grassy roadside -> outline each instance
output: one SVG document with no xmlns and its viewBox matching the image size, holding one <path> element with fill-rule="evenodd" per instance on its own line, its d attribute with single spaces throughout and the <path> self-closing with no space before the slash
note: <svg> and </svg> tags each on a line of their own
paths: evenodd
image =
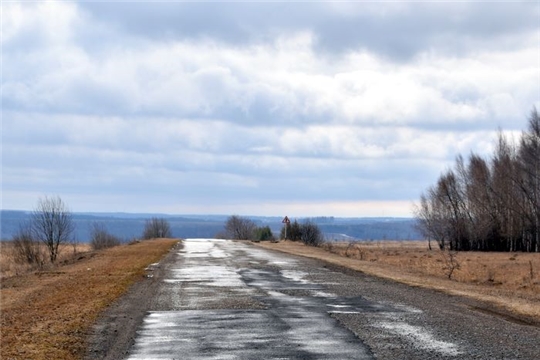
<svg viewBox="0 0 540 360">
<path fill-rule="evenodd" d="M 525 317 L 539 324 L 540 320 L 540 282 L 536 273 L 531 280 L 528 273 L 529 263 L 536 269 L 540 263 L 540 256 L 536 254 L 480 253 L 471 252 L 459 255 L 462 266 L 453 279 L 449 280 L 441 269 L 441 265 L 437 250 L 430 251 L 420 244 L 388 243 L 382 242 L 373 247 L 366 246 L 355 249 L 356 253 L 345 253 L 346 245 L 340 251 L 334 247 L 331 252 L 323 248 L 310 247 L 298 242 L 283 241 L 278 243 L 263 242 L 255 244 L 266 248 L 320 260 L 375 276 L 388 279 L 415 286 L 439 290 L 454 295 L 463 296 L 482 301 L 509 312 L 521 318 Z M 519 272 L 512 268 L 520 265 Z"/>
<path fill-rule="evenodd" d="M 0 320 L 0 359 L 80 359 L 84 354 L 86 337 L 90 328 L 101 311 L 124 293 L 136 281 L 142 278 L 148 265 L 159 261 L 179 240 L 160 239 L 144 241 L 131 245 L 126 245 L 81 255 L 76 263 L 55 268 L 50 271 L 31 273 L 2 280 L 0 294 L 1 307 Z"/>
</svg>

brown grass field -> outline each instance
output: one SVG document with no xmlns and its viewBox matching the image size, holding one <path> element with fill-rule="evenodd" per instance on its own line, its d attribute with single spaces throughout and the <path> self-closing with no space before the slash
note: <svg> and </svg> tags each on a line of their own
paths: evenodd
<svg viewBox="0 0 540 360">
<path fill-rule="evenodd" d="M 262 242 L 257 245 L 285 252 L 323 260 L 334 264 L 380 277 L 394 280 L 411 285 L 440 290 L 451 294 L 464 296 L 487 302 L 493 305 L 518 315 L 532 318 L 536 321 L 540 321 L 540 254 L 530 253 L 461 252 L 454 255 L 459 267 L 455 269 L 450 280 L 448 276 L 448 254 L 439 250 L 436 244 L 432 244 L 433 250 L 428 250 L 427 241 L 388 241 L 348 243 L 328 243 L 320 247 L 310 247 L 296 242 L 282 241 L 278 243 Z"/>
<path fill-rule="evenodd" d="M 124 245 L 95 252 L 88 251 L 75 254 L 64 251 L 58 265 L 39 271 L 30 271 L 18 268 L 9 262 L 9 248 L 2 247 L 1 267 L 3 276 L 1 280 L 0 295 L 1 312 L 0 317 L 0 359 L 80 359 L 84 354 L 86 337 L 90 328 L 101 311 L 125 292 L 136 281 L 142 279 L 146 268 L 149 264 L 159 261 L 179 240 L 169 239 L 142 241 L 131 245 Z"/>
</svg>

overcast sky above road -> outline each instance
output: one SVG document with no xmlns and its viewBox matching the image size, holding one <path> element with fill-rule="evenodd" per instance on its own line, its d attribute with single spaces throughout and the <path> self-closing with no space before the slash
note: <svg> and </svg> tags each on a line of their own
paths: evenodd
<svg viewBox="0 0 540 360">
<path fill-rule="evenodd" d="M 156 212 L 176 214 L 221 214 L 315 216 L 411 216 L 413 203 L 460 154 L 477 153 L 490 156 L 498 128 L 517 137 L 526 126 L 527 118 L 534 105 L 540 110 L 540 4 L 536 2 L 259 2 L 66 2 L 2 2 L 2 209 L 32 209 L 42 195 L 60 195 L 73 211 Z"/>
</svg>

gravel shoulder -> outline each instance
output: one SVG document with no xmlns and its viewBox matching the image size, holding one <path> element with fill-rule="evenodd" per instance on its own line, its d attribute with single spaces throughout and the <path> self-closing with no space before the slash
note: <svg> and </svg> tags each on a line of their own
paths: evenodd
<svg viewBox="0 0 540 360">
<path fill-rule="evenodd" d="M 180 241 L 160 262 L 149 266 L 146 271 L 145 279 L 137 282 L 120 298 L 105 310 L 99 317 L 88 337 L 86 359 L 91 360 L 101 359 L 106 360 L 116 360 L 126 357 L 129 349 L 133 344 L 137 329 L 145 316 L 156 300 L 155 295 L 158 291 L 168 268 L 176 261 L 176 252 L 183 247 Z"/>
</svg>

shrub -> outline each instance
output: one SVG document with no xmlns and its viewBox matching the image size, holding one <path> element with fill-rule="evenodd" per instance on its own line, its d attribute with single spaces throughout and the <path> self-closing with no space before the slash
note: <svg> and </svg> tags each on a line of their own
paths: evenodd
<svg viewBox="0 0 540 360">
<path fill-rule="evenodd" d="M 97 250 L 101 249 L 108 248 L 120 245 L 122 242 L 119 238 L 109 233 L 103 224 L 97 223 L 93 223 L 91 231 L 91 239 L 90 244 L 93 250 Z"/>
<path fill-rule="evenodd" d="M 324 239 L 321 231 L 319 227 L 314 223 L 310 221 L 307 221 L 300 226 L 301 230 L 301 241 L 305 244 L 311 246 L 319 246 L 324 243 Z"/>
<path fill-rule="evenodd" d="M 285 226 L 283 227 L 281 231 L 280 236 L 282 239 L 287 239 L 293 241 L 302 241 L 301 236 L 302 232 L 301 225 L 295 220 L 291 223 L 286 225 L 287 229 L 287 233 L 285 237 Z"/>
<path fill-rule="evenodd" d="M 274 240 L 275 238 L 269 226 L 266 226 L 262 227 L 257 227 L 254 233 L 254 240 L 257 241 L 263 241 Z"/>
<path fill-rule="evenodd" d="M 230 216 L 225 224 L 225 232 L 228 239 L 241 240 L 248 240 L 253 239 L 256 228 L 256 224 L 250 219 L 236 215 Z"/>
<path fill-rule="evenodd" d="M 154 218 L 147 220 L 145 226 L 143 234 L 143 239 L 162 238 L 171 238 L 172 235 L 169 222 L 163 218 Z"/>
<path fill-rule="evenodd" d="M 43 265 L 45 260 L 45 256 L 39 243 L 32 235 L 31 227 L 22 225 L 19 229 L 18 233 L 13 236 L 13 250 L 14 248 L 13 256 L 15 263 L 24 264 L 36 265 L 41 268 Z"/>
</svg>

